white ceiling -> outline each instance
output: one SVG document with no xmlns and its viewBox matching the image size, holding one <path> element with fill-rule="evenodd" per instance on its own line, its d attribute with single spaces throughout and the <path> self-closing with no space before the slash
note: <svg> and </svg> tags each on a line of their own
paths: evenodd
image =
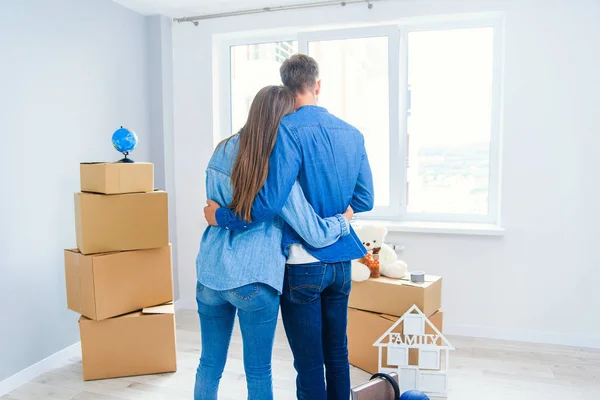
<svg viewBox="0 0 600 400">
<path fill-rule="evenodd" d="M 162 14 L 173 17 L 187 16 L 209 14 L 243 10 L 294 4 L 315 2 L 315 0 L 112 0 L 118 3 L 133 10 L 145 15 Z"/>
</svg>

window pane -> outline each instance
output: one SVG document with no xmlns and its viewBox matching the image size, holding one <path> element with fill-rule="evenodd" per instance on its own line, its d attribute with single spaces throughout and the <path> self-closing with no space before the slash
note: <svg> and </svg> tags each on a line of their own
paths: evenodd
<svg viewBox="0 0 600 400">
<path fill-rule="evenodd" d="M 493 28 L 476 29 L 413 32 L 408 35 L 408 80 L 410 95 L 408 119 L 409 151 L 408 185 L 407 204 L 410 213 L 488 214 L 489 164 L 491 121 L 493 65 Z"/>
<path fill-rule="evenodd" d="M 367 38 L 309 42 L 309 54 L 319 62 L 322 85 L 319 103 L 333 114 L 353 125 L 363 133 L 374 179 L 376 206 L 389 206 L 389 115 L 388 42 L 387 37 Z"/>
<path fill-rule="evenodd" d="M 284 60 L 297 52 L 297 41 L 285 41 L 284 42 L 266 43 L 246 45 L 231 46 L 231 118 L 233 133 L 238 132 L 242 128 L 246 121 L 251 103 L 257 92 L 262 88 L 268 85 L 277 85 L 281 84 L 279 69 Z"/>
</svg>

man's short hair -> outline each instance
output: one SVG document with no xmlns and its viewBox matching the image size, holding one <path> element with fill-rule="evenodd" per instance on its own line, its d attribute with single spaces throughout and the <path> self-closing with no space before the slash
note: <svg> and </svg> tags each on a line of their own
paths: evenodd
<svg viewBox="0 0 600 400">
<path fill-rule="evenodd" d="M 314 90 L 317 81 L 319 77 L 319 67 L 317 61 L 308 55 L 300 54 L 296 54 L 284 61 L 280 69 L 280 75 L 283 84 L 296 94 L 300 94 L 305 92 Z"/>
</svg>

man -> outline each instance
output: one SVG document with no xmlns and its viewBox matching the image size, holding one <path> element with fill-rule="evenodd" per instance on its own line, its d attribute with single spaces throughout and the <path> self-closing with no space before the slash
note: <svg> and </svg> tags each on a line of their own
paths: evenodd
<svg viewBox="0 0 600 400">
<path fill-rule="evenodd" d="M 345 212 L 349 204 L 357 213 L 371 210 L 374 202 L 372 177 L 362 134 L 356 129 L 317 105 L 317 98 L 320 92 L 319 68 L 315 60 L 305 55 L 295 55 L 283 63 L 280 70 L 282 82 L 295 93 L 297 112 L 287 116 L 281 122 L 276 143 L 270 161 L 267 180 L 255 200 L 251 213 L 253 223 L 272 218 L 280 212 L 295 181 L 299 181 L 309 202 L 320 216 L 325 217 Z M 353 231 L 329 247 L 317 249 L 306 244 L 287 224 L 284 228 L 283 248 L 288 258 L 281 304 L 282 316 L 286 332 L 294 357 L 294 365 L 297 372 L 297 397 L 301 400 L 347 400 L 350 395 L 350 378 L 346 334 L 348 297 L 351 287 L 351 260 L 363 257 L 367 251 Z M 249 224 L 230 210 L 210 202 L 204 211 L 208 223 L 230 229 L 245 229 Z M 326 373 L 326 384 L 324 377 L 324 365 Z"/>
</svg>

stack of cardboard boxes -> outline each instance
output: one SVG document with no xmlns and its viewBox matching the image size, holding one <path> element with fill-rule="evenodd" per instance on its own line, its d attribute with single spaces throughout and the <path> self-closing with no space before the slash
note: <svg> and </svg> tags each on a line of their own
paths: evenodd
<svg viewBox="0 0 600 400">
<path fill-rule="evenodd" d="M 84 380 L 89 380 L 176 371 L 176 355 L 171 248 L 168 236 L 168 204 L 167 193 L 154 190 L 154 169 L 151 163 L 89 163 L 80 165 L 81 181 L 81 192 L 75 194 L 75 213 L 77 249 L 64 250 L 68 308 L 81 314 L 79 321 Z"/>
<path fill-rule="evenodd" d="M 373 374 L 378 372 L 378 349 L 372 345 L 405 313 L 415 304 L 428 318 L 436 328 L 442 332 L 443 314 L 441 307 L 442 277 L 425 275 L 425 283 L 413 283 L 408 279 L 372 278 L 364 282 L 354 283 L 349 300 L 348 329 L 348 339 L 349 359 L 351 364 L 363 370 Z M 409 365 L 418 365 L 418 352 L 412 348 L 409 357 Z M 433 334 L 432 330 L 427 325 L 425 334 Z M 382 362 L 386 365 L 386 352 L 384 352 Z M 396 329 L 401 331 L 402 323 Z"/>
</svg>

